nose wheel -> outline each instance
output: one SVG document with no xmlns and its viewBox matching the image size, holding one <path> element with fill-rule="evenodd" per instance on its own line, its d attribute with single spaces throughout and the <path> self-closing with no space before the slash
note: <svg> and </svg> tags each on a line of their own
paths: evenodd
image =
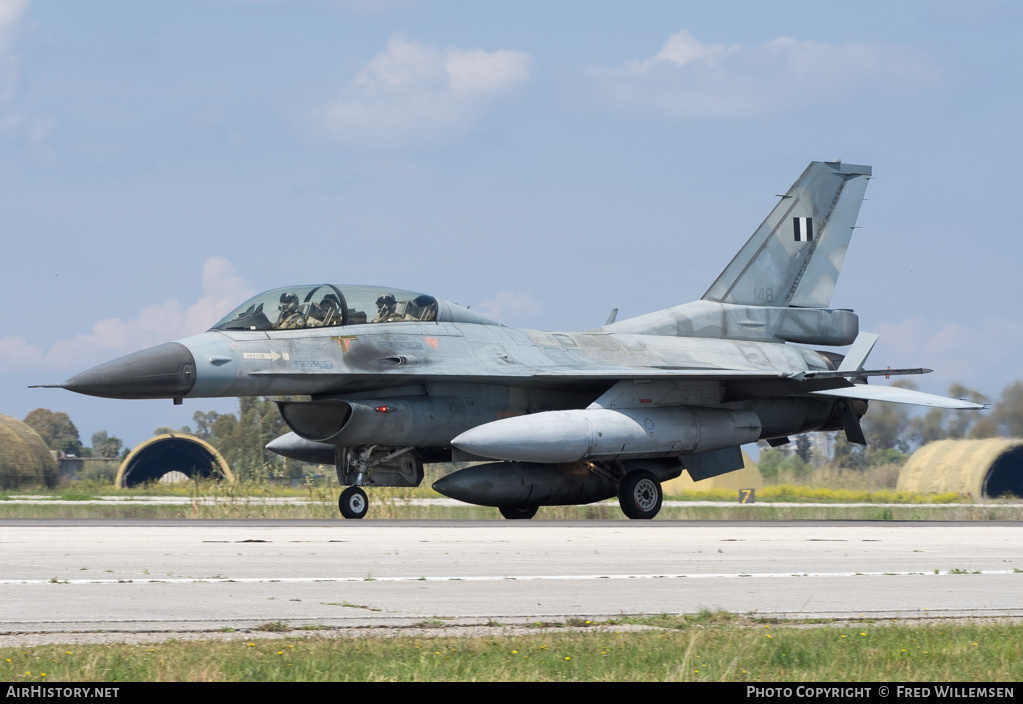
<svg viewBox="0 0 1023 704">
<path fill-rule="evenodd" d="M 360 519 L 364 517 L 368 511 L 368 499 L 366 494 L 360 487 L 352 486 L 346 489 L 341 493 L 338 504 L 342 516 L 347 519 Z"/>
<path fill-rule="evenodd" d="M 644 470 L 636 470 L 626 474 L 619 484 L 619 503 L 624 514 L 631 519 L 653 519 L 660 510 L 663 498 L 663 492 L 660 484 L 651 472 Z"/>
</svg>

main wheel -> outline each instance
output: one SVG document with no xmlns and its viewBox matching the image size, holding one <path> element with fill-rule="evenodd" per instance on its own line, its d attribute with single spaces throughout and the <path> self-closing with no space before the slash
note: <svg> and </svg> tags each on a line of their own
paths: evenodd
<svg viewBox="0 0 1023 704">
<path fill-rule="evenodd" d="M 535 516 L 538 510 L 538 506 L 500 506 L 499 510 L 502 516 L 507 519 L 530 519 Z"/>
<path fill-rule="evenodd" d="M 360 487 L 352 486 L 344 490 L 339 497 L 339 509 L 344 518 L 349 519 L 360 519 L 364 517 L 368 510 L 368 499 L 366 494 Z"/>
<path fill-rule="evenodd" d="M 660 510 L 663 498 L 663 493 L 660 484 L 652 473 L 646 470 L 636 470 L 626 474 L 619 484 L 619 502 L 622 510 L 629 519 L 653 519 Z"/>
</svg>

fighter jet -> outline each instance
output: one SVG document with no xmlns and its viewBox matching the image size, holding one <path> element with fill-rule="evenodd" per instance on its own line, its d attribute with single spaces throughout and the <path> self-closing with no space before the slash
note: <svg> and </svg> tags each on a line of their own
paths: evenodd
<svg viewBox="0 0 1023 704">
<path fill-rule="evenodd" d="M 829 307 L 872 168 L 837 162 L 811 162 L 700 300 L 617 322 L 615 310 L 604 325 L 584 332 L 551 332 L 507 328 L 471 310 L 430 295 L 388 287 L 323 284 L 289 286 L 263 293 L 237 307 L 207 332 L 128 355 L 76 375 L 58 386 L 79 393 L 118 399 L 174 399 L 237 396 L 303 397 L 276 402 L 291 432 L 266 446 L 284 457 L 334 465 L 341 486 L 339 509 L 345 518 L 364 518 L 369 505 L 363 487 L 418 486 L 424 478 L 423 463 L 475 461 L 480 463 L 448 474 L 432 484 L 439 493 L 468 503 L 497 507 L 505 518 L 529 519 L 540 506 L 590 503 L 616 497 L 628 518 L 651 519 L 662 506 L 662 483 L 687 471 L 696 482 L 743 467 L 740 446 L 763 439 L 778 447 L 797 434 L 842 429 L 850 442 L 866 444 L 860 421 L 870 401 L 895 402 L 954 409 L 979 409 L 980 405 L 895 387 L 867 384 L 868 378 L 928 372 L 924 369 L 863 369 L 877 335 L 861 331 L 854 311 Z M 850 346 L 845 356 L 814 348 Z"/>
</svg>

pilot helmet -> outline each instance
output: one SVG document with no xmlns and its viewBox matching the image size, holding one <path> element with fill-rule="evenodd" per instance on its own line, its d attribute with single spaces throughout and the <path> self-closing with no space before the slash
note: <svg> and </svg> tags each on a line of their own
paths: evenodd
<svg viewBox="0 0 1023 704">
<path fill-rule="evenodd" d="M 299 304 L 299 300 L 297 296 L 294 292 L 284 292 L 280 298 L 279 309 L 282 311 L 293 311 L 297 309 Z"/>
<path fill-rule="evenodd" d="M 386 293 L 379 297 L 376 301 L 376 305 L 379 307 L 388 306 L 392 306 L 396 305 L 396 300 L 392 294 Z"/>
</svg>

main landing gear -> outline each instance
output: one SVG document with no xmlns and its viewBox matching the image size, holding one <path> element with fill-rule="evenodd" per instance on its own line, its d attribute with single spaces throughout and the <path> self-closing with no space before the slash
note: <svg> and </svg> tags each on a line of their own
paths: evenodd
<svg viewBox="0 0 1023 704">
<path fill-rule="evenodd" d="M 663 492 L 660 484 L 652 473 L 646 470 L 636 470 L 625 474 L 619 485 L 618 497 L 621 509 L 629 519 L 651 519 L 655 517 L 661 508 L 663 497 Z"/>
<path fill-rule="evenodd" d="M 338 504 L 340 511 L 344 518 L 349 519 L 361 519 L 368 513 L 368 499 L 366 494 L 359 486 L 350 486 L 341 493 Z"/>
<path fill-rule="evenodd" d="M 638 469 L 624 474 L 618 485 L 618 498 L 621 509 L 628 518 L 646 520 L 652 519 L 659 513 L 663 500 L 663 491 L 660 483 L 651 471 Z M 507 505 L 497 507 L 505 519 L 532 519 L 538 511 L 538 506 L 512 506 Z"/>
</svg>

